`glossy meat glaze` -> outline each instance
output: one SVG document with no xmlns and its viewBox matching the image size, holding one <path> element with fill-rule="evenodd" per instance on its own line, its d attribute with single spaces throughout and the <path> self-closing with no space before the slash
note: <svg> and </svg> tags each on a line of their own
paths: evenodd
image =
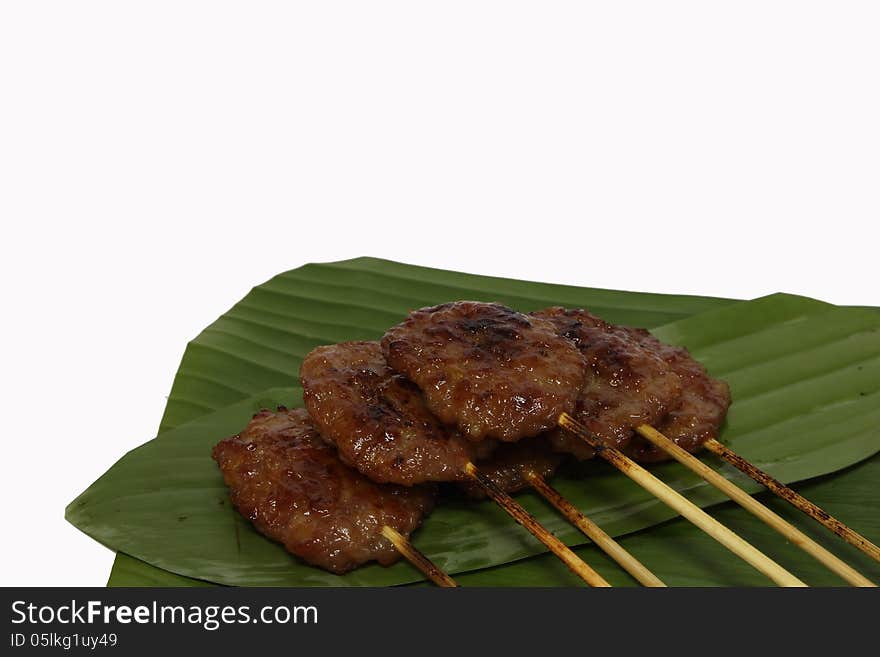
<svg viewBox="0 0 880 657">
<path fill-rule="evenodd" d="M 390 542 L 381 535 L 381 527 L 386 524 L 407 536 L 420 525 L 423 518 L 433 507 L 436 493 L 435 486 L 407 487 L 377 484 L 341 462 L 333 448 L 321 440 L 306 411 L 280 409 L 276 412 L 259 411 L 242 432 L 217 444 L 212 454 L 222 473 L 235 508 L 264 535 L 282 544 L 288 551 L 309 563 L 339 574 L 373 560 L 385 565 L 395 562 L 400 556 Z"/>
<path fill-rule="evenodd" d="M 381 343 L 388 365 L 415 383 L 423 392 L 427 406 L 444 424 L 455 425 L 471 440 L 496 439 L 513 442 L 554 427 L 561 412 L 572 412 L 586 375 L 585 360 L 571 341 L 560 336 L 551 322 L 517 312 L 500 304 L 460 301 L 413 311 L 403 322 L 387 331 Z"/>
</svg>

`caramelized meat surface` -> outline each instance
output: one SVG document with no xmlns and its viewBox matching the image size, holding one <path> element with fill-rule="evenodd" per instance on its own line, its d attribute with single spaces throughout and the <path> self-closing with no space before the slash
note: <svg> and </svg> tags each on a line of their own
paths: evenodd
<svg viewBox="0 0 880 657">
<path fill-rule="evenodd" d="M 428 408 L 446 424 L 456 425 L 469 439 L 477 441 L 490 438 L 513 442 L 554 427 L 561 412 L 572 412 L 586 373 L 584 359 L 572 342 L 559 336 L 553 324 L 541 318 L 528 316 L 496 303 L 460 301 L 414 311 L 400 324 L 388 330 L 382 341 L 382 347 L 389 365 L 418 385 L 424 395 Z"/>
<path fill-rule="evenodd" d="M 434 507 L 435 487 L 405 487 L 376 484 L 341 462 L 333 449 L 321 440 L 305 410 L 279 409 L 277 413 L 261 410 L 241 433 L 218 443 L 213 450 L 213 457 L 219 466 L 235 507 L 264 535 L 283 544 L 287 550 L 309 563 L 339 575 L 373 559 L 386 566 L 397 560 L 400 555 L 380 531 L 386 524 L 407 536 L 419 526 L 423 518 Z"/>
<path fill-rule="evenodd" d="M 625 449 L 633 437 L 635 427 L 643 423 L 655 425 L 677 404 L 682 393 L 682 383 L 679 376 L 646 337 L 652 337 L 645 331 L 610 324 L 584 310 L 571 310 L 555 307 L 532 313 L 553 323 L 559 333 L 574 343 L 586 359 L 588 370 L 586 381 L 580 392 L 573 416 L 609 446 Z M 594 451 L 589 445 L 568 432 L 558 428 L 547 434 L 555 449 L 572 454 L 582 460 L 594 457 Z"/>
<path fill-rule="evenodd" d="M 708 439 L 717 437 L 731 402 L 730 388 L 726 382 L 710 376 L 702 365 L 691 356 L 687 349 L 662 343 L 644 330 L 641 334 L 643 344 L 660 355 L 680 378 L 682 385 L 682 392 L 677 402 L 659 423 L 656 428 L 686 451 L 697 451 Z M 626 450 L 631 457 L 639 461 L 648 462 L 667 460 L 669 455 L 637 435 Z"/>
<path fill-rule="evenodd" d="M 300 373 L 306 407 L 324 439 L 335 445 L 342 460 L 375 481 L 410 485 L 430 481 L 450 481 L 465 479 L 464 466 L 492 445 L 474 445 L 453 429 L 443 425 L 428 411 L 420 391 L 412 382 L 393 372 L 387 365 L 378 342 L 349 342 L 316 348 L 304 358 Z"/>
<path fill-rule="evenodd" d="M 542 435 L 512 443 L 501 444 L 489 457 L 476 463 L 480 471 L 506 492 L 512 493 L 528 487 L 529 483 L 523 474 L 531 472 L 545 478 L 552 476 L 558 467 L 563 457 L 560 453 L 554 451 Z M 482 499 L 486 495 L 480 486 L 471 482 L 463 482 L 460 486 L 469 496 Z"/>
</svg>

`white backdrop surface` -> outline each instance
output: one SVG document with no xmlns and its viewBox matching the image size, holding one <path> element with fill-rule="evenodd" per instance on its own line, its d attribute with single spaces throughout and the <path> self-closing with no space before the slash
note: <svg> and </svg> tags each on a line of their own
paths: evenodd
<svg viewBox="0 0 880 657">
<path fill-rule="evenodd" d="M 113 555 L 63 521 L 63 506 L 126 451 L 154 435 L 185 343 L 256 284 L 302 263 L 371 255 L 456 270 L 579 285 L 750 298 L 780 289 L 847 304 L 880 305 L 876 257 L 880 216 L 880 7 L 871 2 L 401 2 L 4 2 L 0 8 L 0 202 L 3 300 L 2 355 L 4 533 L 0 585 L 103 585 Z"/>
</svg>

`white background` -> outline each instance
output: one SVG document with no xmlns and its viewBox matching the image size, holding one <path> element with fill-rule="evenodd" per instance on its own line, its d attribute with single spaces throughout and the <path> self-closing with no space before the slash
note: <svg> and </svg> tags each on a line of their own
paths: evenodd
<svg viewBox="0 0 880 657">
<path fill-rule="evenodd" d="M 154 435 L 185 343 L 257 283 L 306 262 L 372 255 L 458 270 L 592 286 L 750 298 L 782 289 L 841 303 L 880 305 L 876 258 L 880 201 L 880 8 L 872 2 L 418 2 L 51 2 L 27 1 L 0 4 L 0 217 L 2 221 L 2 549 L 0 585 L 103 585 L 113 554 L 65 523 L 63 507 L 124 452 Z"/>
</svg>

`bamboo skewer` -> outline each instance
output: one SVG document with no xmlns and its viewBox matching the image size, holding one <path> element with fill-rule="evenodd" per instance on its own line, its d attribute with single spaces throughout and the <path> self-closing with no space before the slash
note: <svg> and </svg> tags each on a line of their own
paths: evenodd
<svg viewBox="0 0 880 657">
<path fill-rule="evenodd" d="M 441 587 L 458 587 L 457 583 L 447 574 L 410 543 L 408 539 L 390 526 L 384 525 L 381 530 L 382 535 L 389 540 L 404 557 L 437 585 Z"/>
<path fill-rule="evenodd" d="M 485 493 L 512 517 L 519 524 L 527 529 L 558 557 L 573 572 L 591 586 L 598 587 L 610 587 L 610 584 L 540 523 L 510 496 L 487 477 L 481 473 L 473 463 L 467 463 L 465 467 L 466 474 L 483 489 Z"/>
<path fill-rule="evenodd" d="M 608 447 L 568 414 L 564 413 L 558 418 L 560 426 L 576 435 L 592 446 L 600 456 L 709 535 L 781 586 L 792 587 L 802 587 L 806 584 L 691 502 L 616 449 Z"/>
<path fill-rule="evenodd" d="M 638 582 L 647 587 L 666 587 L 662 581 L 595 523 L 582 513 L 554 488 L 550 485 L 540 476 L 532 472 L 527 472 L 523 474 L 534 489 L 548 501 L 610 557 L 635 578 Z"/>
<path fill-rule="evenodd" d="M 704 444 L 705 448 L 723 459 L 781 498 L 785 500 L 806 514 L 849 543 L 877 561 L 880 561 L 880 548 L 875 544 L 787 486 L 734 452 L 729 448 L 715 439 L 711 439 Z"/>
<path fill-rule="evenodd" d="M 872 587 L 876 585 L 840 559 L 799 530 L 746 492 L 676 444 L 660 432 L 648 425 L 640 425 L 635 430 L 642 436 L 684 465 L 771 527 L 851 584 L 861 587 Z"/>
</svg>

